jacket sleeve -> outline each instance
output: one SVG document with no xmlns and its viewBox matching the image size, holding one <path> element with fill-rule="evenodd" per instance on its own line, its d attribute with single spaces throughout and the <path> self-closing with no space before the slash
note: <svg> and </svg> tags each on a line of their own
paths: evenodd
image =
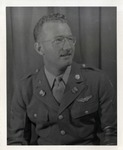
<svg viewBox="0 0 123 150">
<path fill-rule="evenodd" d="M 21 90 L 20 90 L 21 88 L 20 87 L 16 87 L 15 90 L 14 95 L 12 100 L 11 109 L 11 113 L 10 117 L 11 115 L 10 122 L 10 126 L 8 130 L 8 140 L 7 138 L 8 143 L 6 144 L 11 145 L 27 145 L 28 143 L 28 139 L 26 139 L 25 134 L 26 130 L 25 130 L 27 125 L 28 119 L 26 113 L 26 108 L 25 104 L 23 100 L 23 96 Z M 28 128 L 29 130 L 29 125 Z"/>
<path fill-rule="evenodd" d="M 102 74 L 101 77 L 99 88 L 99 105 L 100 103 L 99 108 L 100 106 L 99 110 L 99 114 L 101 123 L 101 127 L 103 131 L 104 137 L 103 144 L 106 145 L 116 145 L 117 143 L 117 128 L 116 121 L 117 123 L 116 106 L 116 98 L 113 86 L 111 82 L 106 75 Z"/>
</svg>

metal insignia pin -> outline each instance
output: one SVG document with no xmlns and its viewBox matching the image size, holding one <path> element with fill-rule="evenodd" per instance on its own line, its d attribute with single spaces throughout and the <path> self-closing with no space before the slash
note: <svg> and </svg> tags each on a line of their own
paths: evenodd
<svg viewBox="0 0 123 150">
<path fill-rule="evenodd" d="M 72 90 L 72 93 L 74 93 L 78 92 L 78 88 L 76 87 L 75 86 Z"/>
<path fill-rule="evenodd" d="M 75 79 L 79 80 L 80 79 L 80 75 L 78 74 L 76 74 L 75 77 Z"/>
<path fill-rule="evenodd" d="M 45 96 L 46 92 L 42 90 L 41 89 L 39 93 L 41 96 Z"/>
</svg>

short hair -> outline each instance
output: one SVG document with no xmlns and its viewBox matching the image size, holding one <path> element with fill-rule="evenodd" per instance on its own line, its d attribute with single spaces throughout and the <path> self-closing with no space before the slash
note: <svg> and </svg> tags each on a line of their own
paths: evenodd
<svg viewBox="0 0 123 150">
<path fill-rule="evenodd" d="M 44 16 L 41 18 L 40 19 L 35 26 L 34 29 L 33 33 L 35 42 L 37 42 L 41 29 L 44 23 L 52 21 L 55 22 L 68 23 L 65 15 L 58 13 L 52 13 L 52 14 L 45 16 Z"/>
</svg>

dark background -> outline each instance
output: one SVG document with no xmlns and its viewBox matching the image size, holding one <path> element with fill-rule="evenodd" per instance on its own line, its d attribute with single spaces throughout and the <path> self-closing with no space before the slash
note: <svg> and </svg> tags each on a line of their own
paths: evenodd
<svg viewBox="0 0 123 150">
<path fill-rule="evenodd" d="M 33 29 L 38 20 L 44 15 L 54 12 L 59 12 L 65 14 L 69 21 L 69 24 L 72 30 L 73 34 L 77 38 L 76 50 L 74 59 L 76 62 L 83 63 L 99 68 L 105 71 L 110 78 L 116 91 L 116 84 L 117 86 L 116 77 L 116 35 L 116 7 L 6 7 L 6 17 L 7 25 L 6 23 L 7 35 L 7 96 L 8 124 L 9 126 L 10 112 L 10 107 L 15 84 L 17 84 L 17 80 L 21 78 L 30 72 L 32 72 L 37 68 L 39 68 L 42 64 L 42 58 L 35 51 L 33 46 L 34 42 L 33 37 Z"/>
</svg>

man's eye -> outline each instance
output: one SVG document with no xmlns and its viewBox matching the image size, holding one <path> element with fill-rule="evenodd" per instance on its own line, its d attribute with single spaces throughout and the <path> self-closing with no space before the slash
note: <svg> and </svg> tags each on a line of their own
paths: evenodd
<svg viewBox="0 0 123 150">
<path fill-rule="evenodd" d="M 73 41 L 73 38 L 71 37 L 68 38 L 69 41 Z"/>
<path fill-rule="evenodd" d="M 54 41 L 58 42 L 62 42 L 63 40 L 63 38 L 58 38 Z"/>
</svg>

